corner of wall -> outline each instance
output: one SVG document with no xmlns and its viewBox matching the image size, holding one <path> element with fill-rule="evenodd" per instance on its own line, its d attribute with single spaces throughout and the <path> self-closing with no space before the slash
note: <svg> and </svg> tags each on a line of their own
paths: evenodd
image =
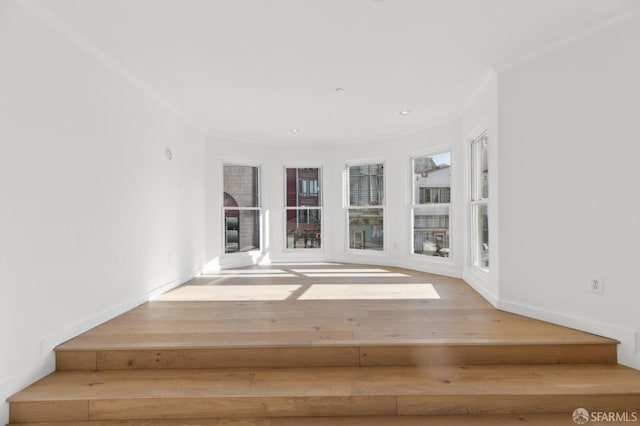
<svg viewBox="0 0 640 426">
<path fill-rule="evenodd" d="M 485 299 L 495 307 L 497 307 L 499 303 L 499 295 L 494 293 L 488 285 L 489 279 L 489 274 L 470 267 L 465 267 L 462 273 L 462 279 Z"/>
</svg>

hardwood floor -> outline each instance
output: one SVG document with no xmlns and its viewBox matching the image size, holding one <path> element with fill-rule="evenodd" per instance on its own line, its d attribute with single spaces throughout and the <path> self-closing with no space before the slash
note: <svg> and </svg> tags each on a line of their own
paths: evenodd
<svg viewBox="0 0 640 426">
<path fill-rule="evenodd" d="M 616 364 L 616 341 L 496 310 L 461 280 L 401 269 L 337 264 L 313 265 L 291 264 L 230 270 L 199 278 L 63 344 L 56 349 L 58 371 L 10 398 L 12 424 L 34 424 L 51 421 L 69 425 L 153 424 L 164 425 L 363 425 L 474 424 L 573 424 L 570 414 L 579 406 L 596 411 L 640 411 L 640 372 Z"/>
<path fill-rule="evenodd" d="M 414 271 L 353 265 L 301 266 L 278 266 L 270 268 L 248 268 L 195 279 L 168 293 L 88 332 L 60 346 L 58 351 L 171 347 L 176 348 L 271 346 L 292 346 L 431 344 L 528 344 L 589 344 L 612 343 L 607 339 L 496 310 L 461 280 Z M 332 299 L 314 300 L 304 297 L 311 289 L 330 285 Z M 362 287 L 362 294 L 373 285 L 380 286 L 376 296 L 363 301 L 355 287 Z M 401 284 L 403 289 L 414 286 L 419 289 L 408 292 L 408 299 L 402 299 L 404 292 L 395 290 Z M 323 269 L 336 272 L 321 274 L 315 272 Z M 348 293 L 342 290 L 343 285 L 349 287 Z"/>
</svg>

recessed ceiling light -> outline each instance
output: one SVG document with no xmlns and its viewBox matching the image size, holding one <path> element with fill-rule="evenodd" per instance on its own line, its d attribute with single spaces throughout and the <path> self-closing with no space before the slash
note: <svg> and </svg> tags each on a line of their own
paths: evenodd
<svg viewBox="0 0 640 426">
<path fill-rule="evenodd" d="M 410 114 L 410 110 L 402 110 L 398 113 L 401 115 L 405 115 Z"/>
<path fill-rule="evenodd" d="M 297 129 L 291 129 L 291 132 L 293 133 L 297 133 L 301 130 Z"/>
<path fill-rule="evenodd" d="M 344 92 L 346 90 L 343 88 L 339 87 L 334 90 L 338 93 Z"/>
</svg>

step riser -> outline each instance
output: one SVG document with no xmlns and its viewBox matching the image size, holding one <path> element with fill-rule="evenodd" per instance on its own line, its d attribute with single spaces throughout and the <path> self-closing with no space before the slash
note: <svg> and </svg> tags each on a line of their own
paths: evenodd
<svg viewBox="0 0 640 426">
<path fill-rule="evenodd" d="M 486 365 L 509 364 L 568 364 L 572 363 L 607 364 L 616 364 L 616 345 L 590 344 L 572 345 L 443 345 L 413 346 L 364 346 L 269 348 L 214 348 L 192 349 L 130 350 L 78 351 L 57 351 L 57 370 L 93 370 L 211 368 L 312 367 L 327 366 L 373 366 Z"/>
<path fill-rule="evenodd" d="M 451 395 L 423 396 L 362 396 L 340 397 L 275 397 L 263 398 L 243 397 L 138 399 L 79 401 L 57 401 L 11 403 L 11 421 L 15 423 L 54 421 L 62 422 L 100 420 L 191 419 L 214 417 L 270 417 L 307 416 L 389 416 L 507 414 L 530 413 L 540 414 L 551 413 L 571 413 L 580 406 L 591 412 L 598 411 L 627 413 L 631 408 L 640 406 L 640 395 Z"/>
</svg>

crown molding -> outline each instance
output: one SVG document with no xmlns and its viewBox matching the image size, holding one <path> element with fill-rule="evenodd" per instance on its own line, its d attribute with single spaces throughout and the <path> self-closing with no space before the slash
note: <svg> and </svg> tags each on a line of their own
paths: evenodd
<svg viewBox="0 0 640 426">
<path fill-rule="evenodd" d="M 640 18 L 640 6 L 635 8 L 588 28 L 579 31 L 571 35 L 555 41 L 516 57 L 494 65 L 493 69 L 499 74 L 510 69 L 517 67 L 536 60 L 559 50 L 567 48 L 606 31 L 636 19 Z"/>
<path fill-rule="evenodd" d="M 463 116 L 471 106 L 481 95 L 488 85 L 497 79 L 497 74 L 493 68 L 490 68 L 486 70 L 484 75 L 480 82 L 474 90 L 471 95 L 460 110 L 459 116 Z"/>
<path fill-rule="evenodd" d="M 104 65 L 121 78 L 126 81 L 179 118 L 185 123 L 204 135 L 207 133 L 204 127 L 200 125 L 187 114 L 133 74 L 103 50 L 81 35 L 74 29 L 43 7 L 36 0 L 12 0 L 13 3 L 21 8 L 47 26 L 52 30 L 65 38 Z"/>
</svg>

